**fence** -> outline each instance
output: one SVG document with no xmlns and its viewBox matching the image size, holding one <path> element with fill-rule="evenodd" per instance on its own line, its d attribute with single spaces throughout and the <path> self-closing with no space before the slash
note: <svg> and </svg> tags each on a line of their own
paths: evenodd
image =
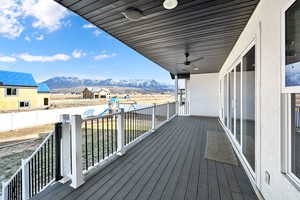
<svg viewBox="0 0 300 200">
<path fill-rule="evenodd" d="M 108 162 L 120 155 L 126 154 L 126 150 L 169 120 L 176 115 L 176 103 L 168 103 L 124 112 L 124 109 L 117 113 L 109 115 L 82 119 L 80 115 L 73 115 L 70 119 L 69 115 L 65 115 L 61 116 L 61 122 L 55 124 L 55 131 L 51 132 L 33 154 L 27 159 L 22 161 L 22 166 L 7 182 L 3 183 L 3 200 L 14 200 L 29 199 L 37 194 L 54 182 L 63 179 L 61 178 L 69 179 L 73 188 L 77 188 L 84 183 L 84 175 L 94 169 Z"/>
<path fill-rule="evenodd" d="M 3 183 L 3 191 L 2 195 L 4 200 L 15 200 L 28 199 L 32 197 L 41 191 L 54 181 L 59 179 L 60 175 L 60 170 L 58 170 L 60 167 L 60 137 L 61 131 L 59 127 L 60 123 L 56 125 L 56 130 L 48 135 L 43 142 L 31 156 L 27 159 L 22 161 L 22 165 L 18 171 L 6 182 Z"/>
</svg>

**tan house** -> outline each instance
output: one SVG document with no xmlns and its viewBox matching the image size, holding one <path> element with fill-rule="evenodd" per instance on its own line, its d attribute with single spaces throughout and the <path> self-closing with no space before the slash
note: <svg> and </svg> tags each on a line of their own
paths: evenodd
<svg viewBox="0 0 300 200">
<path fill-rule="evenodd" d="M 50 106 L 50 90 L 46 84 L 37 84 L 32 75 L 33 74 L 16 72 L 2 71 L 0 69 L 0 111 L 21 110 L 33 109 L 44 108 Z"/>
<path fill-rule="evenodd" d="M 104 99 L 109 98 L 111 94 L 110 90 L 105 88 L 85 88 L 83 91 L 83 98 L 86 99 L 100 99 L 98 98 Z"/>
</svg>

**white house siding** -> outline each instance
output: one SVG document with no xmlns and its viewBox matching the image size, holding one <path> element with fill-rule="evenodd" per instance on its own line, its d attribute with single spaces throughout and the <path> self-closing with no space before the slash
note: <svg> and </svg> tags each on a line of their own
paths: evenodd
<svg viewBox="0 0 300 200">
<path fill-rule="evenodd" d="M 281 57 L 281 10 L 288 5 L 289 0 L 261 0 L 258 6 L 240 37 L 223 66 L 220 72 L 220 79 L 226 73 L 235 61 L 239 58 L 241 54 L 256 37 L 257 44 L 256 61 L 257 89 L 256 97 L 257 103 L 260 98 L 260 105 L 257 109 L 257 116 L 261 118 L 257 131 L 261 133 L 256 137 L 260 143 L 261 151 L 255 156 L 260 157 L 261 164 L 257 166 L 261 172 L 257 179 L 258 185 L 264 198 L 268 200 L 293 200 L 300 199 L 300 193 L 281 171 L 281 94 L 280 90 L 281 84 L 281 59 L 285 59 Z M 271 174 L 270 184 L 265 183 L 265 173 L 267 171 Z M 261 31 L 259 34 L 259 24 L 261 24 Z"/>
<path fill-rule="evenodd" d="M 208 74 L 192 74 L 190 78 L 191 79 L 187 81 L 187 93 L 190 104 L 190 114 L 192 115 L 207 116 L 211 116 L 215 117 L 219 116 L 219 86 L 218 77 L 219 77 L 218 73 L 210 73 Z"/>
</svg>

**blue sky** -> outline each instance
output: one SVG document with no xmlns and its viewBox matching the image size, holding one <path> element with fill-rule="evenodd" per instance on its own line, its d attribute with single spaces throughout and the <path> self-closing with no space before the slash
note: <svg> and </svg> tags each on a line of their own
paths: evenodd
<svg viewBox="0 0 300 200">
<path fill-rule="evenodd" d="M 99 29 L 93 26 L 80 17 L 73 14 L 51 0 L 1 0 L 0 5 L 0 70 L 27 72 L 32 73 L 38 82 L 56 76 L 76 76 L 82 78 L 93 78 L 102 79 L 106 78 L 119 79 L 153 79 L 165 82 L 170 82 L 170 78 L 169 73 L 157 65 L 120 42 Z"/>
</svg>

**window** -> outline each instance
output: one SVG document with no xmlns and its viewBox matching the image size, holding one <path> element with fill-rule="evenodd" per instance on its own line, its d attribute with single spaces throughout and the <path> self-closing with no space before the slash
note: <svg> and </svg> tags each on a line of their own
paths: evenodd
<svg viewBox="0 0 300 200">
<path fill-rule="evenodd" d="M 255 117 L 256 119 L 255 110 L 255 101 L 256 103 L 255 94 L 255 79 L 255 46 L 251 46 L 246 54 L 242 58 L 240 62 L 224 76 L 224 98 L 225 118 L 224 123 L 226 127 L 230 130 L 231 136 L 237 143 L 240 151 L 244 156 L 245 159 L 254 173 L 255 171 Z"/>
<path fill-rule="evenodd" d="M 241 83 L 242 75 L 241 68 L 241 64 L 238 64 L 236 68 L 236 140 L 237 140 L 240 145 L 241 143 Z"/>
<path fill-rule="evenodd" d="M 16 96 L 17 94 L 17 88 L 6 88 L 6 96 Z"/>
<path fill-rule="evenodd" d="M 296 86 L 300 86 L 300 28 L 299 24 L 300 22 L 300 1 L 296 1 L 285 11 L 285 63 L 285 86 L 289 87 Z M 288 132 L 289 141 L 287 145 L 289 149 L 289 153 L 288 166 L 290 166 L 287 173 L 291 173 L 300 179 L 300 95 L 299 90 L 295 89 L 290 91 L 293 93 L 289 93 L 290 99 L 290 105 L 286 107 L 290 107 L 289 112 L 290 117 L 288 123 L 290 126 Z"/>
<path fill-rule="evenodd" d="M 49 104 L 49 98 L 44 98 L 44 106 L 48 106 Z"/>
<path fill-rule="evenodd" d="M 234 69 L 232 69 L 232 70 L 229 74 L 229 129 L 230 129 L 232 134 L 234 134 L 235 130 L 234 119 L 234 113 L 235 109 L 234 100 Z"/>
<path fill-rule="evenodd" d="M 19 103 L 19 107 L 22 108 L 29 108 L 30 106 L 30 102 L 28 101 L 20 101 Z"/>
<path fill-rule="evenodd" d="M 228 88 L 227 75 L 225 75 L 224 80 L 224 120 L 225 126 L 228 126 Z"/>
<path fill-rule="evenodd" d="M 292 106 L 291 112 L 292 110 L 291 117 L 291 150 L 292 148 L 291 155 L 291 172 L 297 176 L 299 179 L 300 177 L 300 100 L 300 95 L 299 93 L 297 94 L 292 94 L 291 97 L 291 108 Z"/>
<path fill-rule="evenodd" d="M 300 72 L 300 25 L 299 27 L 300 19 L 300 1 L 295 1 L 295 3 L 289 7 L 285 14 L 285 31 L 286 35 L 285 42 L 285 86 L 289 87 L 294 86 L 300 86 L 300 78 L 299 80 Z"/>
<path fill-rule="evenodd" d="M 242 150 L 245 157 L 252 168 L 255 172 L 255 45 L 249 51 L 243 58 L 242 73 Z"/>
</svg>

